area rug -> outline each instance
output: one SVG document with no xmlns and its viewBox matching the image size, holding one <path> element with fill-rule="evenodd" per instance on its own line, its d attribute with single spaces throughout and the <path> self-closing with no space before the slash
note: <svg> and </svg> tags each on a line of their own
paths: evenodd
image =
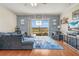
<svg viewBox="0 0 79 59">
<path fill-rule="evenodd" d="M 33 48 L 36 49 L 48 49 L 51 50 L 49 49 L 56 50 L 60 50 L 65 49 L 53 39 L 48 36 L 37 36 L 36 35 L 34 44 Z"/>
</svg>

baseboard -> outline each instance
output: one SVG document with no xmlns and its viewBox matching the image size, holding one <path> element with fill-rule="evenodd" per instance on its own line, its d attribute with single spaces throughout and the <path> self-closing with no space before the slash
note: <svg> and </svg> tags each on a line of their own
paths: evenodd
<svg viewBox="0 0 79 59">
<path fill-rule="evenodd" d="M 73 49 L 71 50 L 74 50 L 78 52 L 79 52 L 79 50 L 75 48 L 68 44 L 69 43 L 63 42 L 66 44 L 70 47 Z"/>
</svg>

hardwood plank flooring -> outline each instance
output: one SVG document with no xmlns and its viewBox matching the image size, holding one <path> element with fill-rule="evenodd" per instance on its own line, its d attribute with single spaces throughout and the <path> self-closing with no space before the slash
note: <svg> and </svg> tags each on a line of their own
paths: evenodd
<svg viewBox="0 0 79 59">
<path fill-rule="evenodd" d="M 61 41 L 56 41 L 64 47 L 64 50 L 51 50 L 41 49 L 27 50 L 0 50 L 0 56 L 79 56 L 79 51 L 77 51 L 74 49 L 68 46 L 65 42 Z"/>
</svg>

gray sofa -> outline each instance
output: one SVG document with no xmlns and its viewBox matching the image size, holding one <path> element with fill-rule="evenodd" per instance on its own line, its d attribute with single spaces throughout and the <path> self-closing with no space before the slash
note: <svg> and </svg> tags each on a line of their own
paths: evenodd
<svg viewBox="0 0 79 59">
<path fill-rule="evenodd" d="M 1 32 L 0 37 L 0 49 L 33 49 L 33 46 L 34 42 L 33 41 L 29 41 L 23 42 L 21 42 L 25 40 L 24 39 L 23 35 L 19 34 L 11 33 L 7 33 L 3 34 L 5 33 L 2 34 Z"/>
</svg>

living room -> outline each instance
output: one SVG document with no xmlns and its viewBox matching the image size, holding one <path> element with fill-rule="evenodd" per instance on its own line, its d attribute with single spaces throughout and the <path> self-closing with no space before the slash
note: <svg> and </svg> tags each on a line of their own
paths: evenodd
<svg viewBox="0 0 79 59">
<path fill-rule="evenodd" d="M 78 36 L 78 31 L 79 27 L 78 29 L 79 22 L 77 20 L 75 21 L 70 21 L 73 19 L 77 17 L 78 20 L 78 16 L 79 10 L 78 12 L 79 6 L 79 4 L 77 3 L 54 3 L 56 4 L 52 3 L 1 3 L 0 6 L 0 50 L 1 48 L 0 53 L 0 55 L 20 55 L 16 52 L 19 52 L 21 56 L 22 55 L 35 55 L 33 56 L 37 55 L 50 55 L 48 56 L 57 55 L 69 55 L 67 56 L 77 55 L 75 56 L 79 55 L 79 44 L 79 40 L 78 38 L 74 38 L 75 39 L 71 40 L 73 37 L 71 36 L 69 35 L 75 33 L 76 33 L 76 36 L 73 36 L 75 37 Z M 73 26 L 72 25 L 73 22 L 78 22 L 77 25 Z M 42 51 L 48 52 L 50 53 L 45 54 L 45 53 L 43 54 Z M 7 54 L 9 51 L 10 53 L 11 54 Z M 34 21 L 35 23 L 31 22 Z M 69 38 L 69 39 L 67 38 L 68 36 Z M 70 51 L 67 50 L 69 49 Z M 15 52 L 14 54 L 12 53 Z M 56 53 L 59 52 L 61 53 Z M 32 27 L 33 25 L 33 29 Z M 6 53 L 4 52 L 8 52 Z M 46 25 L 48 26 L 45 26 Z M 55 53 L 57 54 L 54 54 Z"/>
</svg>

